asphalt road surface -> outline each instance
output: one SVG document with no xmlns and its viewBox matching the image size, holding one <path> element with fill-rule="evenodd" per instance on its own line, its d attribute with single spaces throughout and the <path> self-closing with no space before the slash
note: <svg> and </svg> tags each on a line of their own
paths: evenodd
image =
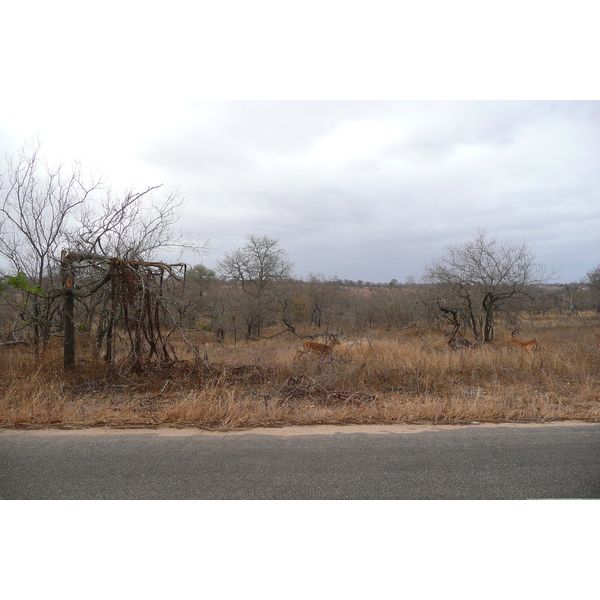
<svg viewBox="0 0 600 600">
<path fill-rule="evenodd" d="M 499 499 L 600 498 L 600 423 L 555 424 L 543 425 L 478 425 L 447 427 L 400 426 L 326 427 L 296 428 L 220 434 L 186 430 L 105 430 L 28 432 L 5 430 L 0 433 L 0 499 Z"/>
</svg>

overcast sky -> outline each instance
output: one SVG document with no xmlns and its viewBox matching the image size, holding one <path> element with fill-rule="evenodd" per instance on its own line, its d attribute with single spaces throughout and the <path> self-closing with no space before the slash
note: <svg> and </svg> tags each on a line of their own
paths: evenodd
<svg viewBox="0 0 600 600">
<path fill-rule="evenodd" d="M 424 265 L 450 243 L 460 242 L 484 228 L 490 236 L 530 242 L 540 262 L 559 270 L 560 281 L 577 281 L 600 262 L 600 105 L 593 93 L 572 83 L 593 79 L 592 73 L 555 44 L 557 30 L 575 54 L 598 56 L 592 22 L 577 14 L 577 32 L 569 31 L 569 20 L 563 13 L 545 13 L 535 47 L 527 28 L 512 33 L 510 46 L 506 44 L 511 5 L 498 19 L 500 30 L 477 30 L 477 45 L 459 42 L 474 20 L 448 31 L 449 12 L 431 19 L 430 6 L 446 12 L 445 3 L 428 3 L 409 20 L 384 12 L 382 2 L 369 3 L 370 12 L 343 9 L 340 3 L 302 3 L 302 14 L 285 12 L 279 3 L 170 3 L 167 13 L 147 2 L 107 2 L 100 11 L 80 2 L 13 3 L 2 32 L 3 92 L 0 96 L 0 146 L 11 152 L 32 136 L 39 136 L 48 158 L 67 163 L 80 158 L 85 169 L 102 171 L 114 188 L 163 184 L 166 191 L 177 187 L 185 199 L 181 227 L 196 237 L 210 240 L 210 250 L 203 256 L 185 258 L 212 267 L 225 251 L 243 245 L 249 233 L 279 238 L 300 277 L 311 275 L 378 282 L 421 276 Z M 431 26 L 441 44 L 433 49 L 409 26 L 415 22 Z M 468 69 L 453 70 L 458 62 L 468 59 Z M 553 67 L 540 62 L 540 47 Z"/>
</svg>

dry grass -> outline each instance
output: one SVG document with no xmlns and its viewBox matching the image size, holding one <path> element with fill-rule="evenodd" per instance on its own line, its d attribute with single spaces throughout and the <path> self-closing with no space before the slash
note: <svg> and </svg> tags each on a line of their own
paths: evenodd
<svg viewBox="0 0 600 600">
<path fill-rule="evenodd" d="M 361 339 L 348 339 L 334 349 L 333 358 L 308 355 L 298 356 L 299 340 L 291 337 L 227 346 L 204 344 L 198 346 L 206 362 L 190 360 L 143 375 L 120 372 L 101 363 L 82 343 L 80 355 L 85 356 L 71 373 L 63 373 L 60 347 L 50 348 L 44 356 L 35 360 L 30 349 L 0 347 L 0 427 L 63 427 L 108 426 L 114 427 L 193 426 L 205 429 L 225 430 L 260 426 L 273 427 L 295 424 L 516 422 L 566 420 L 600 421 L 600 355 L 595 344 L 599 323 L 578 321 L 569 324 L 547 323 L 536 333 L 542 349 L 531 355 L 500 341 L 478 349 L 450 350 L 442 333 L 406 331 L 392 333 L 378 332 Z M 509 333 L 498 336 L 507 340 Z"/>
</svg>

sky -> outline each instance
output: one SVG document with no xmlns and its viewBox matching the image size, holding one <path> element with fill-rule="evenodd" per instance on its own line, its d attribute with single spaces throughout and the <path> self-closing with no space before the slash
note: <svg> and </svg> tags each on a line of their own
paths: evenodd
<svg viewBox="0 0 600 600">
<path fill-rule="evenodd" d="M 409 9 L 378 1 L 352 7 L 336 2 L 306 2 L 297 11 L 276 2 L 168 3 L 110 2 L 98 6 L 61 1 L 12 3 L 1 37 L 3 92 L 0 96 L 0 148 L 9 153 L 36 136 L 49 160 L 69 165 L 76 158 L 91 172 L 101 172 L 114 190 L 163 184 L 164 192 L 177 190 L 184 199 L 179 228 L 210 244 L 204 255 L 184 255 L 184 260 L 213 268 L 225 252 L 244 245 L 248 234 L 276 237 L 294 265 L 294 275 L 382 282 L 421 278 L 425 265 L 452 245 L 485 230 L 490 237 L 527 243 L 560 281 L 578 281 L 600 262 L 600 106 L 592 75 L 598 42 L 584 2 L 573 2 L 568 13 L 535 2 L 505 3 L 491 26 L 490 14 L 477 3 L 459 2 L 452 11 L 442 2 L 425 2 Z"/>
</svg>

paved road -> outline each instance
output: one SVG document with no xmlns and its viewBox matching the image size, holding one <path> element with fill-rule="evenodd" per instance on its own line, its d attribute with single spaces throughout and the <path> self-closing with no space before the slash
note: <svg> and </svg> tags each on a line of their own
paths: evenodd
<svg viewBox="0 0 600 600">
<path fill-rule="evenodd" d="M 522 499 L 545 498 L 600 498 L 600 424 L 553 424 L 545 426 L 383 427 L 317 428 L 292 428 L 281 430 L 256 430 L 250 433 L 208 434 L 195 431 L 161 430 L 157 431 L 23 432 L 3 431 L 0 435 L 0 499 Z"/>
</svg>

